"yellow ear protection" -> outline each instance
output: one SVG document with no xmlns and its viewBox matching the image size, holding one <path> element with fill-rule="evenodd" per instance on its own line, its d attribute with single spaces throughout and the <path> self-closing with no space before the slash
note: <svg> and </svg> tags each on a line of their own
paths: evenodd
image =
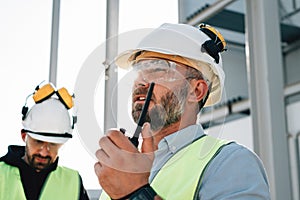
<svg viewBox="0 0 300 200">
<path fill-rule="evenodd" d="M 66 88 L 61 88 L 58 90 L 57 90 L 53 87 L 51 83 L 48 83 L 40 88 L 40 85 L 38 85 L 35 89 L 34 93 L 29 95 L 26 99 L 26 102 L 22 109 L 22 120 L 24 120 L 25 119 L 29 108 L 26 106 L 28 98 L 32 95 L 33 99 L 36 104 L 40 103 L 48 99 L 55 94 L 56 94 L 58 98 L 61 102 L 66 108 L 68 110 L 72 108 L 74 104 L 73 103 L 73 96 L 70 95 Z M 74 125 L 77 121 L 77 117 L 75 116 L 73 116 L 73 123 L 72 128 L 74 128 Z"/>
<path fill-rule="evenodd" d="M 214 58 L 216 63 L 218 64 L 219 62 L 219 54 L 217 54 L 226 50 L 226 43 L 221 33 L 214 28 L 206 24 L 202 23 L 199 25 L 199 29 L 211 38 L 211 40 L 208 40 L 202 44 L 202 48 L 212 57 Z"/>
<path fill-rule="evenodd" d="M 55 92 L 59 99 L 67 109 L 69 109 L 73 107 L 73 101 L 72 97 L 68 92 L 66 88 L 62 88 L 56 91 L 54 87 L 49 83 L 40 88 L 37 86 L 34 93 L 33 94 L 33 98 L 35 102 L 36 103 L 40 103 L 49 98 L 54 94 L 55 94 Z"/>
</svg>

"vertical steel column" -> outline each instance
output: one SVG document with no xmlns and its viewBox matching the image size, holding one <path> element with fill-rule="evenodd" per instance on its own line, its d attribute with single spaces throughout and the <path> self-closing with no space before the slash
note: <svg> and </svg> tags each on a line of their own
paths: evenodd
<svg viewBox="0 0 300 200">
<path fill-rule="evenodd" d="M 57 77 L 57 65 L 58 49 L 58 45 L 59 29 L 59 25 L 60 7 L 60 0 L 53 0 L 52 21 L 52 27 L 51 40 L 50 59 L 49 77 L 49 81 L 56 85 Z"/>
<path fill-rule="evenodd" d="M 299 138 L 300 132 L 296 134 L 290 134 L 289 137 L 289 142 L 290 160 L 290 165 L 292 178 L 291 182 L 292 182 L 293 195 L 293 199 L 300 199 L 300 187 L 299 189 L 300 181 L 300 177 L 299 170 L 300 165 L 299 152 L 300 154 L 299 147 Z"/>
<path fill-rule="evenodd" d="M 106 31 L 106 60 L 105 83 L 105 89 L 104 112 L 104 132 L 108 129 L 117 127 L 117 119 L 114 118 L 114 116 L 117 117 L 118 105 L 117 106 L 118 99 L 118 95 L 116 94 L 113 95 L 113 90 L 117 91 L 118 75 L 115 63 L 111 63 L 111 62 L 117 54 L 118 46 L 118 40 L 117 42 L 118 37 L 116 37 L 118 33 L 119 19 L 119 0 L 107 0 L 107 8 Z"/>
<path fill-rule="evenodd" d="M 245 18 L 246 26 L 246 50 L 247 68 L 250 82 L 251 110 L 253 125 L 254 149 L 259 155 L 263 162 L 266 168 L 270 184 L 271 196 L 272 200 L 292 199 L 291 188 L 291 181 L 289 165 L 289 159 L 287 135 L 285 116 L 284 91 L 283 71 L 280 30 L 278 0 L 246 0 L 246 14 Z"/>
</svg>

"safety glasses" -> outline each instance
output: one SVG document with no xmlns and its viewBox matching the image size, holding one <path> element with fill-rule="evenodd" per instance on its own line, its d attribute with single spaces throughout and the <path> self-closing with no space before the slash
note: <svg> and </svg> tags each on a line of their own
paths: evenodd
<svg viewBox="0 0 300 200">
<path fill-rule="evenodd" d="M 37 86 L 36 90 L 33 95 L 33 100 L 34 98 L 35 103 L 40 103 L 51 97 L 52 95 L 56 94 L 59 99 L 66 108 L 69 109 L 73 107 L 73 97 L 68 93 L 67 89 L 63 87 L 58 90 L 57 90 L 49 83 L 40 88 Z"/>
<path fill-rule="evenodd" d="M 54 153 L 58 152 L 59 148 L 63 145 L 62 144 L 54 143 L 45 142 L 40 140 L 37 140 L 33 138 L 28 135 L 26 137 L 26 141 L 29 146 L 36 149 L 41 150 L 45 149 L 49 152 L 56 152 Z"/>
<path fill-rule="evenodd" d="M 160 59 L 148 59 L 146 60 L 142 60 L 132 65 L 134 71 L 136 71 L 141 78 L 145 81 L 150 83 L 151 82 L 159 83 L 163 82 L 167 82 L 169 83 L 188 78 L 186 77 L 181 73 L 177 70 L 177 66 L 187 67 L 185 66 L 171 61 Z"/>
</svg>

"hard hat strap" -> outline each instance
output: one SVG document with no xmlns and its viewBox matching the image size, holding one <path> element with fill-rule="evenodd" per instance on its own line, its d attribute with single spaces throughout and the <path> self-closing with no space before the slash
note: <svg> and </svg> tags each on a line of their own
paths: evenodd
<svg viewBox="0 0 300 200">
<path fill-rule="evenodd" d="M 36 132 L 24 129 L 22 129 L 21 132 L 26 132 L 35 134 L 48 137 L 59 137 L 68 138 L 72 138 L 72 135 L 68 133 L 56 133 L 40 132 Z"/>
</svg>

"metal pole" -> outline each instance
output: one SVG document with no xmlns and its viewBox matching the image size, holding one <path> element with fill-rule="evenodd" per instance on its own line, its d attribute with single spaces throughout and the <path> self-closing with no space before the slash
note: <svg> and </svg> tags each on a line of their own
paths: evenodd
<svg viewBox="0 0 300 200">
<path fill-rule="evenodd" d="M 292 199 L 291 182 L 289 163 L 289 159 L 287 135 L 283 89 L 284 85 L 283 76 L 283 65 L 280 31 L 280 27 L 278 1 L 270 0 L 246 0 L 246 13 L 245 17 L 246 31 L 246 61 L 250 85 L 251 113 L 253 125 L 254 150 L 258 153 L 266 168 L 270 184 L 271 199 L 276 200 L 284 199 L 288 200 Z"/>
<path fill-rule="evenodd" d="M 49 81 L 56 85 L 57 77 L 57 65 L 58 49 L 58 45 L 59 29 L 59 25 L 60 7 L 60 0 L 53 0 L 52 20 L 52 25 L 51 40 L 50 59 L 49 79 Z"/>
<path fill-rule="evenodd" d="M 290 134 L 289 137 L 289 142 L 290 160 L 291 161 L 290 163 L 291 173 L 293 178 L 292 179 L 293 197 L 293 199 L 300 199 L 299 180 L 300 182 L 299 166 L 300 168 L 299 149 L 299 138 L 300 132 L 296 134 Z"/>
<path fill-rule="evenodd" d="M 118 81 L 118 75 L 116 66 L 111 62 L 117 54 L 118 46 L 118 41 L 117 33 L 118 35 L 119 15 L 119 0 L 107 0 L 107 9 L 106 32 L 106 58 L 105 65 L 106 63 L 105 80 L 105 84 L 104 117 L 104 129 L 105 131 L 110 128 L 114 128 L 117 127 L 117 116 L 118 106 L 117 101 L 118 103 L 118 97 L 117 92 L 113 93 L 113 91 L 118 91 L 117 87 Z"/>
</svg>

